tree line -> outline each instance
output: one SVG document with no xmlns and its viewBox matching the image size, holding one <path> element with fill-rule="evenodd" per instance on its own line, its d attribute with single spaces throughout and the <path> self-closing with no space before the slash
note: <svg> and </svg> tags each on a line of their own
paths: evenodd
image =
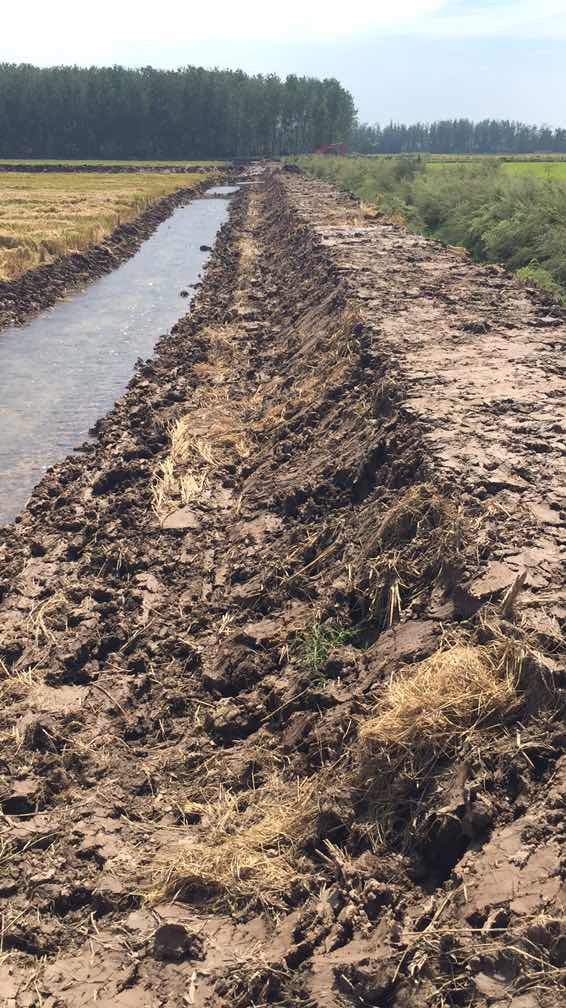
<svg viewBox="0 0 566 1008">
<path fill-rule="evenodd" d="M 277 75 L 248 75 L 239 70 L 212 70 L 191 66 L 173 70 L 145 68 L 60 66 L 40 68 L 31 65 L 1 63 L 0 68 L 0 157 L 159 159 L 190 159 L 290 155 L 313 150 L 324 144 L 343 141 L 349 137 L 356 116 L 352 97 L 337 80 L 288 75 L 283 81 Z"/>
<path fill-rule="evenodd" d="M 486 119 L 476 123 L 467 119 L 454 119 L 406 125 L 393 122 L 386 126 L 362 124 L 355 124 L 351 136 L 351 149 L 361 154 L 393 154 L 416 153 L 457 154 L 491 154 L 498 155 L 513 154 L 566 152 L 566 129 L 551 129 L 546 126 L 536 126 L 508 120 Z"/>
</svg>

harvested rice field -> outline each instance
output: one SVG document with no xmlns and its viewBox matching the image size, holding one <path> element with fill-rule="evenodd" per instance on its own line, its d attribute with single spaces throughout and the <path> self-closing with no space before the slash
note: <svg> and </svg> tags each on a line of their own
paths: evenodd
<svg viewBox="0 0 566 1008">
<path fill-rule="evenodd" d="M 566 996 L 564 683 L 566 422 L 564 388 L 565 310 L 495 266 L 478 266 L 463 254 L 364 213 L 357 201 L 327 184 L 272 164 L 245 173 L 191 309 L 138 365 L 127 392 L 96 426 L 93 440 L 47 473 L 16 522 L 0 531 L 0 632 L 2 857 L 0 995 L 11 1008 L 185 1008 L 488 1008 L 558 1008 Z"/>
<path fill-rule="evenodd" d="M 50 262 L 59 256 L 81 251 L 100 243 L 118 226 L 132 221 L 151 205 L 182 188 L 187 189 L 213 177 L 212 173 L 170 174 L 136 173 L 127 174 L 0 172 L 0 282 L 15 279 L 30 270 Z"/>
</svg>

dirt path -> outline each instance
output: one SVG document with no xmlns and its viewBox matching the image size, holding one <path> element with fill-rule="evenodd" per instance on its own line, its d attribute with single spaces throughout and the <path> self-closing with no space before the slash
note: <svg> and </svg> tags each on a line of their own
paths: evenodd
<svg viewBox="0 0 566 1008">
<path fill-rule="evenodd" d="M 565 323 L 551 310 L 494 268 L 481 270 L 439 246 L 362 217 L 356 204 L 323 185 L 281 173 L 241 195 L 219 240 L 193 313 L 161 342 L 112 413 L 99 423 L 97 442 L 46 475 L 18 524 L 0 533 L 0 658 L 2 662 L 2 951 L 0 993 L 9 1006 L 346 1006 L 371 1004 L 395 1008 L 455 1005 L 555 1008 L 564 992 L 566 941 L 563 906 L 564 738 L 559 695 L 565 601 L 559 565 L 563 548 L 564 404 L 558 398 Z"/>
</svg>

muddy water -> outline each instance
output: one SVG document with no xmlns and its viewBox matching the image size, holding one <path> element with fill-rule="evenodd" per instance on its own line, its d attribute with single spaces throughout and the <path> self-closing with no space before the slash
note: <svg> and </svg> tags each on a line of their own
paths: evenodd
<svg viewBox="0 0 566 1008">
<path fill-rule="evenodd" d="M 0 525 L 11 521 L 25 504 L 32 489 L 47 469 L 85 439 L 94 422 L 108 411 L 127 386 L 136 358 L 150 356 L 158 337 L 166 332 L 188 309 L 190 302 L 178 295 L 196 281 L 210 253 L 200 251 L 200 245 L 213 245 L 218 231 L 227 216 L 229 187 L 216 187 L 209 192 L 217 198 L 196 200 L 178 209 L 160 225 L 135 256 L 108 275 L 24 325 L 0 331 Z"/>
</svg>

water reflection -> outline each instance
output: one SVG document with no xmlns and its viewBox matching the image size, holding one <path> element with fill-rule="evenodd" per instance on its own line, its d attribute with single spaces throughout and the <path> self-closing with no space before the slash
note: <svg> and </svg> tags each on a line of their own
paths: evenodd
<svg viewBox="0 0 566 1008">
<path fill-rule="evenodd" d="M 178 294 L 196 281 L 210 253 L 200 251 L 200 245 L 212 246 L 219 228 L 227 216 L 228 199 L 202 199 L 180 208 L 160 225 L 134 256 L 112 272 L 23 326 L 0 330 L 0 525 L 12 520 L 25 504 L 31 491 L 47 469 L 85 439 L 94 422 L 108 411 L 125 389 L 137 358 L 151 356 L 155 343 L 188 309 L 190 301 L 181 299 Z"/>
</svg>

